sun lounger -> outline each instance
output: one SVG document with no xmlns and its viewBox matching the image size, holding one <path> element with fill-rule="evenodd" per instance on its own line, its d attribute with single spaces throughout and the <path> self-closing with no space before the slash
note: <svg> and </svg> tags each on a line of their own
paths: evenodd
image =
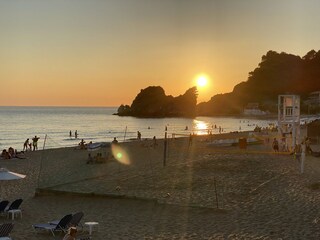
<svg viewBox="0 0 320 240">
<path fill-rule="evenodd" d="M 19 208 L 23 201 L 23 199 L 17 199 L 12 202 L 7 210 L 7 211 L 12 210 L 14 210 L 19 209 Z"/>
<path fill-rule="evenodd" d="M 0 225 L 0 240 L 11 240 L 10 234 L 14 226 L 14 224 L 12 223 L 5 223 Z"/>
<path fill-rule="evenodd" d="M 9 205 L 9 201 L 5 200 L 4 200 L 0 202 L 0 214 L 2 214 L 7 213 L 5 211 L 8 205 Z"/>
<path fill-rule="evenodd" d="M 7 214 L 8 218 L 11 213 L 12 215 L 12 219 L 14 219 L 14 215 L 16 214 L 20 214 L 20 217 L 22 217 L 22 213 L 20 208 L 19 210 L 21 203 L 22 205 L 23 199 L 17 199 L 13 201 L 10 205 L 7 210 L 5 210 Z"/>
<path fill-rule="evenodd" d="M 36 230 L 50 230 L 54 237 L 55 236 L 55 232 L 59 231 L 66 232 L 68 228 L 68 226 L 72 218 L 72 214 L 67 214 L 69 215 L 66 215 L 59 221 L 57 225 L 48 223 L 38 224 L 33 225 L 33 228 Z"/>
<path fill-rule="evenodd" d="M 82 224 L 80 222 L 84 215 L 84 213 L 82 212 L 78 212 L 74 214 L 73 213 L 72 218 L 69 223 L 67 227 L 73 227 L 71 226 L 76 227 L 81 226 L 81 228 L 83 228 Z M 49 222 L 49 224 L 56 225 L 59 223 L 59 220 L 55 220 L 57 221 L 53 221 Z"/>
</svg>

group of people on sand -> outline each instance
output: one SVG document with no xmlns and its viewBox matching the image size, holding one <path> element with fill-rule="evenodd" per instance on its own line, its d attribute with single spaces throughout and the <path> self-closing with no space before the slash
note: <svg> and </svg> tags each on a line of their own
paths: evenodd
<svg viewBox="0 0 320 240">
<path fill-rule="evenodd" d="M 38 150 L 38 140 L 41 138 L 36 136 L 33 139 L 32 137 L 32 142 L 33 143 L 29 142 L 29 138 L 27 138 L 23 145 L 23 151 L 33 151 Z"/>
<path fill-rule="evenodd" d="M 293 148 L 292 150 L 292 154 L 299 155 L 301 155 L 302 151 L 308 154 L 312 154 L 313 152 L 313 151 L 310 146 L 310 139 L 311 138 L 307 137 L 301 142 L 301 144 L 295 144 L 294 150 Z M 276 152 L 288 152 L 289 150 L 284 141 L 284 140 L 281 141 L 281 145 L 279 142 L 277 139 L 278 138 L 274 138 L 272 143 L 272 147 L 275 153 Z M 303 146 L 304 150 L 302 150 L 302 144 Z"/>
<path fill-rule="evenodd" d="M 23 154 L 23 152 L 17 152 L 17 150 L 12 148 L 13 147 L 9 147 L 8 150 L 4 149 L 2 151 L 0 155 L 1 158 L 4 159 L 9 159 L 18 158 L 23 159 L 26 157 Z"/>
<path fill-rule="evenodd" d="M 16 154 L 16 150 L 15 150 L 11 147 L 10 146 L 8 150 L 4 149 L 2 150 L 1 157 L 3 159 L 9 159 L 14 158 Z"/>
<path fill-rule="evenodd" d="M 83 138 L 82 140 L 81 138 L 81 140 L 78 145 L 79 145 L 79 148 L 82 149 L 87 149 L 88 145 L 91 145 L 92 143 L 92 141 L 90 141 L 87 145 L 86 143 Z"/>
</svg>

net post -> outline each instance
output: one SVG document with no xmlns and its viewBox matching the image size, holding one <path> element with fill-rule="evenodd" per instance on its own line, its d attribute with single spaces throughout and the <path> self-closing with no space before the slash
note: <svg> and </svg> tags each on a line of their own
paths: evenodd
<svg viewBox="0 0 320 240">
<path fill-rule="evenodd" d="M 167 152 L 167 131 L 165 131 L 164 146 L 164 152 L 163 165 L 165 168 L 166 164 Z"/>
</svg>

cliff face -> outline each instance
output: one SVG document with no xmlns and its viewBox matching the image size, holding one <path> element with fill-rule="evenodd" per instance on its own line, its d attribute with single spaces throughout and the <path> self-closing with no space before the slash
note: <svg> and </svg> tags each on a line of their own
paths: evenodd
<svg viewBox="0 0 320 240">
<path fill-rule="evenodd" d="M 197 93 L 196 87 L 191 88 L 185 92 L 186 93 L 177 97 L 169 96 L 165 95 L 164 89 L 159 86 L 151 86 L 144 89 L 143 88 L 133 101 L 131 106 L 125 105 L 127 106 L 121 105 L 118 109 L 118 115 L 121 116 L 151 117 L 193 117 L 196 115 Z"/>
<path fill-rule="evenodd" d="M 242 82 L 236 85 L 231 93 L 221 94 L 213 96 L 210 101 L 198 104 L 197 109 L 197 115 L 214 115 L 237 114 L 241 113 L 244 107 L 250 102 L 259 102 L 262 109 L 272 112 L 276 112 L 277 96 L 281 94 L 296 94 L 301 96 L 302 100 L 306 99 L 306 98 L 310 92 L 320 90 L 320 51 L 317 52 L 313 50 L 306 54 L 303 58 L 291 54 L 283 53 L 278 53 L 270 50 L 266 55 L 262 56 L 262 59 L 257 68 L 249 74 L 248 80 L 246 82 Z"/>
</svg>

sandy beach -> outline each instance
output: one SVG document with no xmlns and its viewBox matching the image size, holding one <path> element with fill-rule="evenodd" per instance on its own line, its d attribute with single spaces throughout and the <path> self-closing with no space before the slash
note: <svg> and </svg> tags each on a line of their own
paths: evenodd
<svg viewBox="0 0 320 240">
<path fill-rule="evenodd" d="M 92 239 L 320 239 L 320 159 L 307 155 L 304 172 L 300 174 L 300 165 L 291 155 L 282 153 L 273 153 L 269 144 L 259 144 L 249 145 L 246 150 L 235 146 L 223 147 L 209 146 L 207 137 L 195 137 L 190 145 L 189 138 L 169 139 L 166 160 L 164 167 L 164 140 L 158 140 L 154 148 L 152 140 L 121 143 L 114 153 L 120 159 L 112 158 L 110 146 L 99 149 L 103 157 L 109 155 L 108 160 L 100 164 L 87 164 L 88 151 L 71 148 L 52 149 L 26 153 L 26 159 L 1 160 L 1 167 L 6 167 L 12 171 L 28 175 L 25 179 L 12 181 L 1 181 L 1 199 L 12 201 L 17 198 L 24 198 L 21 209 L 24 217 L 14 219 L 15 225 L 11 235 L 13 239 L 53 239 L 51 233 L 44 231 L 34 231 L 31 225 L 58 219 L 67 214 L 83 210 L 84 214 L 83 222 L 94 221 L 100 224 L 94 227 Z M 236 135 L 223 134 L 212 138 L 225 138 L 246 136 L 240 133 Z M 84 225 L 84 230 L 78 232 L 78 237 L 88 236 L 88 227 Z M 13 221 L 2 216 L 1 223 Z M 54 239 L 62 239 L 64 234 L 57 234 Z"/>
</svg>

